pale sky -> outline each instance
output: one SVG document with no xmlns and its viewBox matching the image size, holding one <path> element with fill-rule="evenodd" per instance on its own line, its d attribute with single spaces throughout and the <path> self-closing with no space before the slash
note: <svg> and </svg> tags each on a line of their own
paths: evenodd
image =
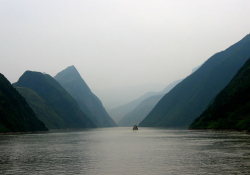
<svg viewBox="0 0 250 175">
<path fill-rule="evenodd" d="M 53 76 L 68 66 L 75 65 L 79 72 L 90 88 L 101 90 L 110 87 L 129 86 L 152 83 L 168 84 L 175 80 L 181 79 L 190 74 L 192 69 L 198 66 L 214 54 L 225 49 L 250 33 L 250 0 L 0 0 L 0 72 L 6 76 L 12 83 L 17 81 L 20 76 L 27 70 L 45 72 Z"/>
</svg>

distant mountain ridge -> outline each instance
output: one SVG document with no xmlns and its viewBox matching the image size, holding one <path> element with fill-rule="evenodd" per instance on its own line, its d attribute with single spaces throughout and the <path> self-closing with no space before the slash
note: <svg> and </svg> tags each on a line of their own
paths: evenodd
<svg viewBox="0 0 250 175">
<path fill-rule="evenodd" d="M 160 91 L 165 88 L 165 85 L 163 84 L 158 84 L 160 83 L 155 84 L 147 83 L 148 84 L 143 84 L 127 86 L 114 87 L 112 88 L 110 87 L 102 90 L 92 89 L 92 90 L 97 97 L 102 101 L 103 105 L 108 112 L 113 109 L 117 108 L 126 104 L 142 96 L 146 93 L 148 92 L 152 92 L 156 91 L 156 92 Z"/>
<path fill-rule="evenodd" d="M 0 72 L 0 133 L 13 132 L 21 132 L 42 131 L 48 131 L 48 130 L 44 124 L 38 119 L 33 111 L 29 106 L 26 101 L 15 89 L 5 77 Z"/>
<path fill-rule="evenodd" d="M 140 102 L 153 95 L 154 94 L 156 93 L 153 92 L 149 92 L 145 94 L 137 99 L 122 106 L 120 106 L 114 109 L 108 111 L 109 114 L 113 119 L 116 123 L 120 122 L 120 121 L 127 113 L 131 112 L 134 108 L 140 104 Z"/>
<path fill-rule="evenodd" d="M 18 82 L 14 83 L 13 85 L 18 88 L 19 87 L 25 87 L 30 89 L 38 94 L 41 98 L 45 100 L 51 105 L 53 109 L 58 115 L 54 118 L 56 121 L 56 117 L 59 116 L 61 120 L 57 120 L 58 129 L 77 128 L 91 128 L 96 127 L 93 122 L 89 119 L 87 115 L 83 113 L 75 99 L 71 95 L 53 78 L 47 74 L 43 74 L 39 72 L 26 71 L 19 79 Z M 62 119 L 63 123 L 59 123 Z"/>
<path fill-rule="evenodd" d="M 225 129 L 248 130 L 250 133 L 250 72 L 250 58 L 242 67 L 227 86 L 218 94 L 212 104 L 208 106 L 206 110 L 191 124 L 190 129 Z"/>
<path fill-rule="evenodd" d="M 75 98 L 83 112 L 87 114 L 97 127 L 112 127 L 117 126 L 115 122 L 113 120 L 108 114 L 105 109 L 102 105 L 102 103 L 98 98 L 98 97 L 93 94 L 88 86 L 82 78 L 81 76 L 75 67 L 76 66 L 69 66 L 64 70 L 60 72 L 54 77 L 65 89 L 71 96 Z"/>
<path fill-rule="evenodd" d="M 155 106 L 165 94 L 160 94 L 162 95 L 157 95 L 151 96 L 142 101 L 135 109 L 128 113 L 119 121 L 118 126 L 124 127 L 128 127 L 128 126 L 132 127 L 134 125 L 139 125 L 139 124 L 149 113 Z"/>
<path fill-rule="evenodd" d="M 177 80 L 171 83 L 161 91 L 159 92 L 149 92 L 145 94 L 139 98 L 125 105 L 120 107 L 113 110 L 114 116 L 115 117 L 120 117 L 118 122 L 118 126 L 132 126 L 136 124 L 137 125 L 142 121 L 155 106 L 161 98 L 180 82 L 183 80 L 181 79 L 182 80 Z"/>
<path fill-rule="evenodd" d="M 155 107 L 148 115 L 138 126 L 158 126 L 162 127 L 173 126 L 189 126 L 193 120 L 199 116 L 203 112 L 214 97 L 226 86 L 241 67 L 250 56 L 250 35 L 247 35 L 241 40 L 224 51 L 218 53 L 209 58 L 201 67 L 192 74 L 185 79 L 174 88 L 167 94 L 163 97 Z"/>
<path fill-rule="evenodd" d="M 126 115 L 130 113 L 142 102 L 148 98 L 149 98 L 156 95 L 165 94 L 169 92 L 175 85 L 179 83 L 182 79 L 180 80 L 178 80 L 171 83 L 161 91 L 159 92 L 148 92 L 142 96 L 137 99 L 134 100 L 122 106 L 116 107 L 118 108 L 113 109 L 108 112 L 112 118 L 113 118 L 116 123 L 119 123 Z M 154 104 L 153 102 L 152 104 Z M 118 125 L 119 127 L 119 124 Z"/>
</svg>

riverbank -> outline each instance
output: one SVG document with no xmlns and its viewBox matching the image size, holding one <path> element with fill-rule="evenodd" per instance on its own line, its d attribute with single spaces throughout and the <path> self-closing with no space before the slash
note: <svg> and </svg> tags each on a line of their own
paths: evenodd
<svg viewBox="0 0 250 175">
<path fill-rule="evenodd" d="M 33 131 L 35 132 L 31 131 L 26 131 L 28 132 L 12 132 L 0 133 L 0 135 L 12 135 L 21 134 L 25 134 L 38 133 L 46 133 L 50 131 Z"/>
<path fill-rule="evenodd" d="M 221 131 L 236 132 L 244 132 L 242 133 L 250 134 L 250 131 L 246 130 L 242 130 L 230 129 L 194 129 L 190 128 L 187 130 L 193 130 L 200 131 L 198 130 L 203 131 Z"/>
<path fill-rule="evenodd" d="M 9 135 L 24 134 L 28 134 L 43 133 L 56 132 L 61 131 L 59 132 L 70 131 L 80 131 L 88 129 L 92 129 L 90 128 L 69 128 L 65 129 L 53 129 L 46 131 L 35 131 L 19 132 L 12 132 L 0 133 L 0 135 Z"/>
</svg>

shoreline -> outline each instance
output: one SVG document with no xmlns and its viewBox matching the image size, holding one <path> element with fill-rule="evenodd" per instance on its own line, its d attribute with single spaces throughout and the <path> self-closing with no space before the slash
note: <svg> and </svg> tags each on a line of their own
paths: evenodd
<svg viewBox="0 0 250 175">
<path fill-rule="evenodd" d="M 14 135 L 25 134 L 29 134 L 42 133 L 46 133 L 60 131 L 75 131 L 80 130 L 93 129 L 91 128 L 67 128 L 65 129 L 53 129 L 46 131 L 34 131 L 18 132 L 12 132 L 0 133 L 0 137 L 2 135 Z"/>
<path fill-rule="evenodd" d="M 50 131 L 27 131 L 25 132 L 12 132 L 0 133 L 0 135 L 12 135 L 25 134 L 38 133 L 46 133 Z"/>
<path fill-rule="evenodd" d="M 242 132 L 248 134 L 250 134 L 250 132 L 248 130 L 244 130 L 230 129 L 194 129 L 190 128 L 187 130 L 193 130 L 208 131 L 222 131 L 235 132 L 235 131 L 238 132 Z"/>
<path fill-rule="evenodd" d="M 54 132 L 59 131 L 75 131 L 80 130 L 93 129 L 91 128 L 69 128 L 65 129 L 53 129 L 46 131 L 35 131 L 19 132 L 12 132 L 0 133 L 0 137 L 2 135 L 12 135 L 27 134 L 44 133 Z M 246 130 L 242 130 L 230 129 L 194 129 L 190 128 L 186 130 L 206 131 L 220 131 L 237 132 L 242 132 L 250 135 L 250 132 Z"/>
</svg>

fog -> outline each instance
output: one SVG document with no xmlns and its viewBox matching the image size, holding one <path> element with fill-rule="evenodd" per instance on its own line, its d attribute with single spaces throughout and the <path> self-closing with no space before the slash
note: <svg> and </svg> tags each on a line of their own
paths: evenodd
<svg viewBox="0 0 250 175">
<path fill-rule="evenodd" d="M 250 0 L 174 0 L 170 1 L 164 0 L 63 0 L 24 0 L 20 1 L 8 0 L 0 0 L 0 72 L 6 76 L 12 83 L 17 81 L 20 76 L 27 70 L 45 72 L 53 76 L 70 65 L 74 65 L 91 89 L 101 90 L 112 87 L 135 86 L 142 84 L 168 84 L 175 80 L 183 78 L 190 74 L 193 68 L 200 65 L 215 53 L 223 50 L 241 39 L 250 32 Z"/>
</svg>

